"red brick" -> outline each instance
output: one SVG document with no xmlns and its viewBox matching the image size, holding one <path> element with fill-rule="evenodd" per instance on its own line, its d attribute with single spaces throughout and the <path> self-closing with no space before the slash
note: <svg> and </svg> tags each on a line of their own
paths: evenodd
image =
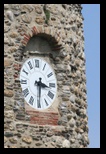
<svg viewBox="0 0 106 154">
<path fill-rule="evenodd" d="M 27 44 L 29 40 L 30 39 L 28 39 L 24 37 L 23 42 L 24 40 Z"/>
<path fill-rule="evenodd" d="M 27 113 L 31 115 L 30 122 L 33 123 L 44 125 L 46 124 L 49 125 L 57 125 L 58 124 L 58 120 L 59 116 L 58 118 L 58 113 L 52 112 L 47 112 L 33 111 L 26 111 Z"/>
<path fill-rule="evenodd" d="M 29 40 L 30 38 L 30 36 L 24 33 L 24 37 Z"/>
<path fill-rule="evenodd" d="M 36 27 L 34 25 L 33 30 L 35 33 L 36 35 L 38 32 L 38 31 Z"/>
<path fill-rule="evenodd" d="M 27 43 L 23 40 L 22 39 L 21 43 L 25 44 Z"/>
<path fill-rule="evenodd" d="M 24 33 L 22 32 L 19 34 L 22 36 L 24 36 Z"/>
</svg>

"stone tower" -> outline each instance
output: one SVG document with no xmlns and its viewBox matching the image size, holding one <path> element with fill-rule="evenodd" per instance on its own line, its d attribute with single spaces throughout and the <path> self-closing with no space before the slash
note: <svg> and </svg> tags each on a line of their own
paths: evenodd
<svg viewBox="0 0 106 154">
<path fill-rule="evenodd" d="M 87 100 L 86 93 L 86 83 L 85 60 L 84 47 L 83 24 L 83 18 L 81 12 L 82 9 L 81 4 L 4 4 L 4 118 L 4 147 L 7 148 L 87 148 L 89 143 L 88 134 Z M 44 110 L 37 110 L 32 107 L 25 101 L 20 83 L 20 71 L 25 61 L 30 58 L 34 58 L 39 57 L 47 61 L 55 72 L 57 83 L 57 89 L 56 98 L 52 105 L 48 109 Z M 24 80 L 24 85 L 26 80 Z"/>
</svg>

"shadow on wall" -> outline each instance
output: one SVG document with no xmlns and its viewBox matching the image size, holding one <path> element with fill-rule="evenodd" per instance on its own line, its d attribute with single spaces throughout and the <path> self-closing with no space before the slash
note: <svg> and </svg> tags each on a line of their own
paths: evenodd
<svg viewBox="0 0 106 154">
<path fill-rule="evenodd" d="M 47 40 L 44 38 L 40 36 L 33 36 L 29 41 L 25 48 L 24 52 L 29 51 L 37 51 L 44 52 L 48 52 L 52 51 L 51 48 L 51 47 Z"/>
</svg>

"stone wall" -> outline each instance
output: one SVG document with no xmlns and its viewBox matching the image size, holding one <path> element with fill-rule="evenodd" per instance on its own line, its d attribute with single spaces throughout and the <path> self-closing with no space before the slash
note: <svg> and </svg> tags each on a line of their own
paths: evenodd
<svg viewBox="0 0 106 154">
<path fill-rule="evenodd" d="M 4 147 L 7 148 L 71 148 L 86 148 L 89 143 L 88 134 L 88 124 L 87 109 L 86 86 L 85 61 L 84 47 L 83 24 L 83 18 L 81 12 L 82 8 L 80 4 L 47 4 L 46 7 L 48 14 L 44 10 L 43 8 L 45 4 L 4 4 Z M 37 56 L 43 57 L 49 61 L 54 69 L 56 74 L 58 87 L 58 119 L 57 116 L 57 112 L 50 112 L 50 116 L 56 119 L 51 123 L 45 120 L 45 126 L 40 119 L 40 122 L 39 122 L 25 112 L 25 102 L 22 93 L 19 80 L 19 73 L 24 61 L 27 59 L 27 58 Z M 54 111 L 51 107 L 49 111 Z M 43 115 L 47 116 L 46 114 L 42 113 Z M 34 117 L 37 119 L 37 116 Z"/>
</svg>

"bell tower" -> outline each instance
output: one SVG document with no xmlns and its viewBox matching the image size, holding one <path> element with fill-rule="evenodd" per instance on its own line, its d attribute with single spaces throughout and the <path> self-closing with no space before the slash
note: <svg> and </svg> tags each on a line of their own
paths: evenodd
<svg viewBox="0 0 106 154">
<path fill-rule="evenodd" d="M 4 4 L 4 118 L 4 148 L 87 148 L 89 143 L 88 134 L 87 100 L 86 81 L 85 57 L 84 50 L 83 17 L 81 12 L 82 8 L 81 4 Z"/>
</svg>

